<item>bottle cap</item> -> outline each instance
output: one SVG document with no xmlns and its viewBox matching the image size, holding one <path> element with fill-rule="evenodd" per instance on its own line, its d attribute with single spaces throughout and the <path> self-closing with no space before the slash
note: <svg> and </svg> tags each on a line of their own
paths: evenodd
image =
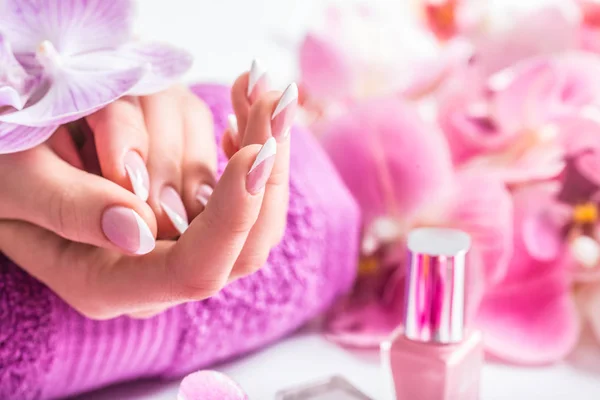
<svg viewBox="0 0 600 400">
<path fill-rule="evenodd" d="M 470 236 L 463 231 L 443 228 L 418 228 L 408 234 L 408 265 L 406 279 L 404 329 L 404 335 L 411 340 L 446 344 L 460 342 L 464 335 L 465 291 L 465 266 L 466 256 L 471 244 Z"/>
</svg>

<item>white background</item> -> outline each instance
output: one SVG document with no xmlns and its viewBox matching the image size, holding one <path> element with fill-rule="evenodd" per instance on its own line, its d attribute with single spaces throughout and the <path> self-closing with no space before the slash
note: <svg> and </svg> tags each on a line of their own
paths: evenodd
<svg viewBox="0 0 600 400">
<path fill-rule="evenodd" d="M 140 0 L 141 5 L 137 31 L 141 36 L 171 42 L 186 48 L 195 55 L 196 63 L 188 77 L 190 81 L 214 81 L 229 84 L 240 73 L 248 68 L 252 59 L 258 56 L 267 67 L 275 86 L 282 87 L 296 75 L 297 71 L 294 49 L 311 20 L 324 8 L 324 1 L 313 0 Z M 305 333 L 291 338 L 237 362 L 218 368 L 239 382 L 253 400 L 271 400 L 279 389 L 340 374 L 376 400 L 388 398 L 387 387 L 375 356 L 369 357 L 346 351 L 327 342 L 316 333 Z M 483 370 L 483 400 L 600 400 L 600 352 L 596 344 L 590 343 L 581 347 L 567 362 L 550 367 L 536 368 L 519 368 L 488 363 Z M 175 400 L 178 383 L 163 384 L 147 382 L 130 384 L 83 396 L 87 399 L 103 400 L 114 399 L 147 399 Z M 402 12 L 402 0 L 397 0 L 398 12 Z"/>
</svg>

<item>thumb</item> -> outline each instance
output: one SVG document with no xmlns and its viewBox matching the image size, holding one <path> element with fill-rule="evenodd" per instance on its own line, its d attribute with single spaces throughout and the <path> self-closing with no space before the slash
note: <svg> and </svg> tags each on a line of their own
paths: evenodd
<svg viewBox="0 0 600 400">
<path fill-rule="evenodd" d="M 106 179 L 73 167 L 58 157 L 48 146 L 39 146 L 29 151 L 7 155 L 0 158 L 0 185 L 3 189 L 0 195 L 0 219 L 9 219 L 25 221 L 42 227 L 72 241 L 133 254 L 143 254 L 153 250 L 155 241 L 156 221 L 151 208 L 129 191 Z"/>
</svg>

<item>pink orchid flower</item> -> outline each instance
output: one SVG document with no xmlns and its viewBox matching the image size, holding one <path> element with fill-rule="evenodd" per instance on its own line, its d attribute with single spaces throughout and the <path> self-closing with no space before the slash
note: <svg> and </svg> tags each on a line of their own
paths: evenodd
<svg viewBox="0 0 600 400">
<path fill-rule="evenodd" d="M 550 55 L 576 48 L 581 17 L 580 8 L 571 0 L 541 0 L 524 2 L 520 0 L 462 0 L 457 3 L 457 17 L 458 31 L 472 42 L 475 48 L 474 61 L 483 76 L 487 77 L 522 60 L 536 56 Z"/>
<path fill-rule="evenodd" d="M 598 104 L 600 84 L 596 71 L 600 66 L 600 57 L 589 53 L 571 52 L 549 58 L 537 58 L 525 61 L 491 76 L 486 87 L 463 91 L 451 89 L 440 97 L 439 122 L 452 148 L 453 161 L 462 168 L 485 168 L 498 175 L 506 182 L 512 184 L 555 178 L 564 169 L 565 148 L 568 144 L 574 120 L 585 124 L 586 120 L 598 119 L 599 111 Z M 579 135 L 586 135 L 587 130 L 583 130 Z"/>
<path fill-rule="evenodd" d="M 206 370 L 207 371 L 199 371 L 186 376 L 182 381 L 178 392 L 177 400 L 247 400 L 248 397 L 237 383 L 225 375 L 219 372 Z"/>
<path fill-rule="evenodd" d="M 143 95 L 163 90 L 191 66 L 191 58 L 186 52 L 166 45 L 133 41 L 131 29 L 133 12 L 132 0 L 38 0 L 32 1 L 6 0 L 0 3 L 0 24 L 2 36 L 0 50 L 1 69 L 9 71 L 0 81 L 0 93 L 12 93 L 10 103 L 4 95 L 0 104 L 0 153 L 16 152 L 36 146 L 46 140 L 58 126 L 86 116 L 125 95 Z M 29 82 L 33 80 L 36 86 L 29 88 Z"/>
<path fill-rule="evenodd" d="M 409 230 L 419 226 L 455 227 L 470 233 L 474 243 L 470 261 L 471 288 L 469 302 L 471 314 L 475 312 L 483 288 L 503 278 L 510 254 L 512 236 L 511 199 L 503 184 L 499 181 L 477 174 L 456 174 L 452 167 L 449 150 L 444 137 L 422 121 L 414 110 L 397 98 L 389 97 L 370 101 L 352 108 L 346 116 L 330 122 L 323 131 L 322 142 L 345 182 L 363 210 L 364 221 L 363 262 L 376 264 L 362 273 L 351 296 L 336 309 L 329 324 L 328 336 L 336 341 L 351 346 L 375 346 L 401 322 L 402 306 L 404 251 L 402 244 Z"/>
<path fill-rule="evenodd" d="M 369 8 L 363 5 L 353 5 L 329 9 L 321 25 L 316 27 L 305 37 L 300 49 L 301 88 L 304 100 L 304 109 L 318 117 L 324 115 L 335 115 L 342 112 L 355 101 L 401 91 L 415 80 L 426 81 L 435 80 L 440 71 L 421 67 L 433 65 L 441 48 L 434 36 L 421 25 L 411 9 L 403 3 L 396 2 L 389 8 Z"/>
<path fill-rule="evenodd" d="M 10 44 L 0 32 L 0 64 L 2 67 L 0 70 L 0 108 L 8 106 L 18 110 L 22 109 L 36 82 L 35 78 L 28 74 L 15 58 Z"/>
<path fill-rule="evenodd" d="M 547 233 L 538 231 L 539 237 L 532 237 L 531 218 L 537 218 L 541 209 L 551 214 L 556 201 L 554 188 L 545 184 L 520 189 L 514 196 L 515 205 L 514 226 L 514 250 L 506 275 L 503 280 L 487 288 L 477 315 L 476 324 L 484 331 L 486 350 L 488 354 L 502 360 L 518 364 L 533 365 L 544 364 L 558 361 L 570 353 L 579 338 L 580 322 L 571 287 L 571 276 L 567 266 L 571 261 L 569 253 L 544 254 L 543 245 L 554 246 Z M 546 215 L 545 218 L 557 217 L 562 218 L 562 212 L 555 215 Z M 563 244 L 567 241 L 564 235 Z M 535 239 L 536 244 L 530 243 Z"/>
</svg>

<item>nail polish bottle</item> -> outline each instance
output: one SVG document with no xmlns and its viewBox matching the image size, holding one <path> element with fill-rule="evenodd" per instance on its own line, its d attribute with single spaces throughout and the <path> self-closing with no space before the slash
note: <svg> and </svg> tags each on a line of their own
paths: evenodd
<svg viewBox="0 0 600 400">
<path fill-rule="evenodd" d="M 480 375 L 483 362 L 483 349 L 481 333 L 475 331 L 467 332 L 464 325 L 466 257 L 471 241 L 469 235 L 459 230 L 435 228 L 421 228 L 409 232 L 407 247 L 409 252 L 406 282 L 404 312 L 404 326 L 396 331 L 381 346 L 384 370 L 389 372 L 396 400 L 478 400 Z"/>
</svg>

